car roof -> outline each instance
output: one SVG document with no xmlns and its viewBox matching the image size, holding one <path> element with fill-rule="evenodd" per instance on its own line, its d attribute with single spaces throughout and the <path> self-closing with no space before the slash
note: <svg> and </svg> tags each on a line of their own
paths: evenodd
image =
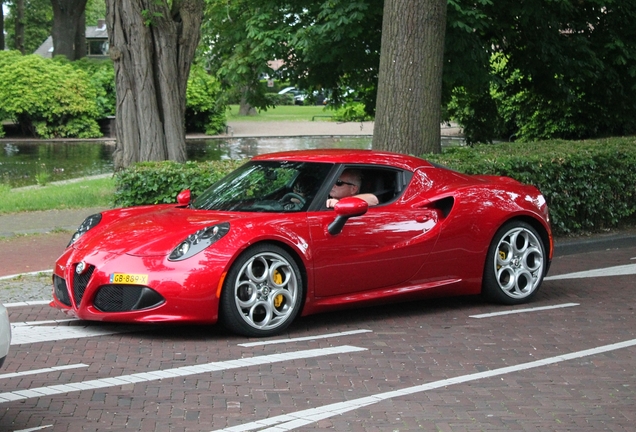
<svg viewBox="0 0 636 432">
<path fill-rule="evenodd" d="M 298 161 L 330 163 L 355 164 L 365 164 L 395 167 L 412 171 L 421 167 L 432 167 L 433 165 L 424 159 L 396 153 L 370 150 L 350 149 L 317 149 L 313 150 L 309 150 L 289 151 L 265 154 L 253 157 L 252 160 L 266 160 L 270 161 L 275 160 Z"/>
</svg>

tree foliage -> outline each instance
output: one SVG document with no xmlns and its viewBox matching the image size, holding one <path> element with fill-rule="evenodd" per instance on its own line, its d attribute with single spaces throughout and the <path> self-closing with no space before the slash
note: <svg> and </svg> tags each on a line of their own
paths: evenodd
<svg viewBox="0 0 636 432">
<path fill-rule="evenodd" d="M 228 97 L 240 100 L 246 111 L 251 107 L 266 109 L 272 105 L 271 100 L 266 97 L 264 89 L 260 84 L 260 77 L 264 75 L 273 75 L 274 72 L 267 62 L 276 58 L 275 46 L 284 42 L 282 31 L 278 26 L 275 18 L 277 11 L 270 5 L 257 6 L 253 0 L 239 0 L 235 1 L 219 0 L 208 0 L 202 27 L 202 41 L 199 56 L 205 58 L 204 63 L 209 70 L 218 77 Z"/>
<path fill-rule="evenodd" d="M 33 53 L 47 38 L 50 34 L 53 20 L 53 14 L 51 4 L 51 0 L 24 0 L 25 5 L 24 18 L 24 47 L 26 53 Z M 5 2 L 8 6 L 9 12 L 5 19 L 5 30 L 7 34 L 6 44 L 9 49 L 16 49 L 15 31 L 16 11 L 16 2 Z"/>
<path fill-rule="evenodd" d="M 229 2 L 225 0 L 207 0 L 206 15 L 203 27 L 203 41 L 200 56 L 204 58 L 211 70 L 218 75 L 224 85 L 245 93 L 245 97 L 251 105 L 264 109 L 271 106 L 272 100 L 267 98 L 258 79 L 264 74 L 282 81 L 290 81 L 295 85 L 308 91 L 327 89 L 335 91 L 331 96 L 332 101 L 341 102 L 346 87 L 355 88 L 369 107 L 375 107 L 375 92 L 379 59 L 383 0 L 359 0 L 355 1 L 333 0 L 243 0 Z M 268 61 L 282 58 L 285 63 L 283 68 L 275 71 L 270 68 Z"/>
<path fill-rule="evenodd" d="M 474 141 L 488 141 L 494 138 L 512 137 L 526 141 L 549 138 L 578 138 L 630 134 L 636 131 L 636 57 L 636 32 L 633 23 L 636 18 L 636 4 L 628 0 L 573 0 L 543 1 L 532 3 L 502 0 L 492 4 L 484 4 L 480 9 L 490 23 L 480 37 L 489 46 L 494 47 L 497 54 L 488 70 L 490 74 L 489 86 L 480 90 L 464 88 L 460 90 L 462 97 L 456 106 L 463 115 L 469 130 L 481 131 L 478 135 L 468 137 Z M 484 107 L 495 107 L 494 114 L 481 119 L 478 113 L 484 111 Z"/>
<path fill-rule="evenodd" d="M 572 138 L 634 133 L 636 129 L 636 29 L 636 3 L 630 0 L 540 0 L 533 2 L 509 0 L 448 0 L 443 79 L 442 105 L 448 108 L 443 117 L 460 119 L 470 141 L 490 141 L 497 138 L 532 140 L 553 137 Z M 210 58 L 211 68 L 223 71 L 226 80 L 240 72 L 256 79 L 258 73 L 267 72 L 266 61 L 273 58 L 285 59 L 285 68 L 276 76 L 308 90 L 333 89 L 332 103 L 344 102 L 346 94 L 363 101 L 367 113 L 375 113 L 379 61 L 383 0 L 243 0 L 239 1 L 208 0 L 208 5 L 216 8 L 217 17 L 232 29 L 232 37 L 226 34 L 227 28 L 211 22 L 205 31 L 215 35 L 209 39 L 227 47 Z"/>
</svg>

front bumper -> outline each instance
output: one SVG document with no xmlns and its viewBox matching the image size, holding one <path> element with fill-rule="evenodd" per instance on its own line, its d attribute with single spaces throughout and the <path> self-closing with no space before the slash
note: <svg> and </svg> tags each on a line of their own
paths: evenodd
<svg viewBox="0 0 636 432">
<path fill-rule="evenodd" d="M 219 283 L 226 264 L 212 254 L 199 254 L 191 259 L 178 262 L 169 262 L 165 256 L 143 256 L 119 255 L 106 252 L 87 252 L 69 247 L 57 261 L 53 276 L 53 299 L 52 306 L 80 319 L 101 321 L 151 323 L 166 322 L 215 323 L 218 318 L 218 301 Z M 117 283 L 114 274 L 144 275 L 143 283 Z"/>
</svg>

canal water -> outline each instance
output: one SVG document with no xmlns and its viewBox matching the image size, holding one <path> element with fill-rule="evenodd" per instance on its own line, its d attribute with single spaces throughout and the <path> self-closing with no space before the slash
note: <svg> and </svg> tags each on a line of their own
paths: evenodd
<svg viewBox="0 0 636 432">
<path fill-rule="evenodd" d="M 0 182 L 15 187 L 33 185 L 43 181 L 50 182 L 113 172 L 112 155 L 115 148 L 111 141 L 74 141 L 70 142 L 30 141 L 29 142 L 4 140 L 0 145 Z M 249 158 L 261 154 L 279 151 L 307 149 L 350 148 L 363 149 L 371 147 L 371 137 L 281 137 L 277 138 L 241 138 L 188 140 L 186 145 L 188 160 L 199 161 Z"/>
</svg>

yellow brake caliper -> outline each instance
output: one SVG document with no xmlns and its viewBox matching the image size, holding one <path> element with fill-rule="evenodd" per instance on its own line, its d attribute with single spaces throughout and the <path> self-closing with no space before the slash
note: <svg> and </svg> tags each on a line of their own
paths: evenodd
<svg viewBox="0 0 636 432">
<path fill-rule="evenodd" d="M 505 251 L 499 250 L 499 256 L 502 261 L 505 261 L 507 255 Z M 499 265 L 497 265 L 498 270 L 500 268 L 502 267 Z"/>
<path fill-rule="evenodd" d="M 282 294 L 278 294 L 274 299 L 274 305 L 276 309 L 280 308 L 283 303 L 284 297 Z M 276 270 L 273 275 L 273 279 L 276 284 L 278 285 L 282 284 L 283 280 L 282 274 L 277 270 Z"/>
</svg>

